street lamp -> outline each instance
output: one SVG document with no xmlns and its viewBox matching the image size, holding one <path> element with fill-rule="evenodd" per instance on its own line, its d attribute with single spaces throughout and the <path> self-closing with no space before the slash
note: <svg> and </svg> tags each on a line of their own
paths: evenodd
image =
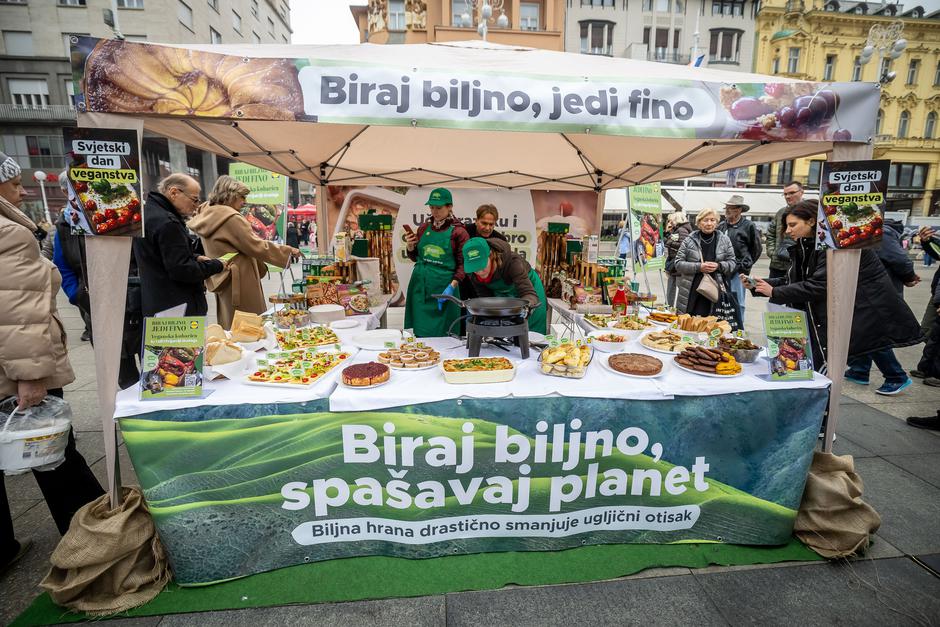
<svg viewBox="0 0 940 627">
<path fill-rule="evenodd" d="M 902 55 L 907 46 L 907 41 L 901 37 L 904 26 L 903 22 L 899 20 L 888 24 L 875 24 L 870 28 L 867 40 L 859 58 L 860 64 L 864 65 L 868 63 L 877 51 L 879 59 L 879 69 L 885 56 L 893 61 Z M 890 83 L 896 77 L 896 73 L 885 68 L 878 80 L 882 84 Z"/>
<path fill-rule="evenodd" d="M 47 199 L 44 187 L 44 184 L 47 179 L 47 174 L 40 170 L 34 171 L 34 179 L 39 182 L 40 186 L 45 218 L 50 225 L 52 222 L 48 206 Z"/>
<path fill-rule="evenodd" d="M 487 41 L 488 27 L 488 23 L 492 20 L 494 9 L 500 13 L 495 22 L 498 28 L 509 28 L 509 20 L 505 13 L 503 0 L 465 0 L 466 10 L 461 16 L 460 20 L 463 27 L 469 28 L 473 26 L 473 16 L 480 15 L 480 20 L 477 26 L 477 31 L 484 41 Z"/>
</svg>

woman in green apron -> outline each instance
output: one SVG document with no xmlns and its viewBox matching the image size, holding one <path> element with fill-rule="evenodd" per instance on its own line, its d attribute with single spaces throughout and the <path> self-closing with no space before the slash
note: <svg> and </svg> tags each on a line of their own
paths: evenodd
<svg viewBox="0 0 940 627">
<path fill-rule="evenodd" d="M 470 276 L 478 297 L 493 296 L 522 298 L 529 302 L 530 310 L 528 318 L 528 324 L 530 331 L 546 334 L 547 330 L 546 322 L 547 302 L 543 285 L 539 276 L 520 255 L 512 251 L 508 242 L 496 238 L 486 239 L 477 237 L 469 240 L 463 247 L 464 269 Z"/>
<path fill-rule="evenodd" d="M 463 225 L 452 216 L 452 196 L 448 189 L 439 188 L 432 191 L 427 202 L 432 217 L 419 227 L 416 235 L 406 230 L 407 256 L 416 262 L 409 282 L 405 305 L 404 329 L 412 329 L 416 337 L 445 337 L 453 324 L 461 315 L 460 307 L 453 303 L 432 298 L 433 294 L 448 294 L 460 298 L 458 284 L 464 277 L 462 247 L 469 237 Z M 457 324 L 452 330 L 457 331 Z"/>
</svg>

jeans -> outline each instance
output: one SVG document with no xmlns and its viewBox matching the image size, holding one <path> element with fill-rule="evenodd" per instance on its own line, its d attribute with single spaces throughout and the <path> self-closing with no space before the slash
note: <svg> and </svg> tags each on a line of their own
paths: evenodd
<svg viewBox="0 0 940 627">
<path fill-rule="evenodd" d="M 929 255 L 925 253 L 923 255 L 923 261 L 924 267 L 929 267 L 933 265 L 934 261 L 934 259 Z"/>
<path fill-rule="evenodd" d="M 676 302 L 677 292 L 677 277 L 670 274 L 668 278 L 666 296 L 668 306 L 675 306 Z"/>
<path fill-rule="evenodd" d="M 739 306 L 742 324 L 743 325 L 745 318 L 745 295 L 746 291 L 742 283 L 738 274 L 734 274 L 728 282 L 731 290 L 736 296 Z"/>
<path fill-rule="evenodd" d="M 908 379 L 908 375 L 895 356 L 893 349 L 889 348 L 849 359 L 848 362 L 849 372 L 861 379 L 868 379 L 873 361 L 885 378 L 885 383 L 903 383 Z"/>
</svg>

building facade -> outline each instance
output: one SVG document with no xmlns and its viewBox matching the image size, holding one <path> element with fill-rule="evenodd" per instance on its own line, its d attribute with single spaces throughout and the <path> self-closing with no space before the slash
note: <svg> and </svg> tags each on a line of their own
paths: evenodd
<svg viewBox="0 0 940 627">
<path fill-rule="evenodd" d="M 15 158 L 24 169 L 24 184 L 31 195 L 23 206 L 36 219 L 43 215 L 41 192 L 33 174 L 40 169 L 50 177 L 45 185 L 50 211 L 53 215 L 65 200 L 56 181 L 57 174 L 65 167 L 62 127 L 75 126 L 74 92 L 68 55 L 70 35 L 87 35 L 105 38 L 114 37 L 117 29 L 127 40 L 169 43 L 289 43 L 291 38 L 288 0 L 116 0 L 117 11 L 115 30 L 104 23 L 104 11 L 112 9 L 112 0 L 1 0 L 0 9 L 0 150 Z M 215 156 L 192 149 L 179 142 L 144 134 L 142 166 L 145 186 L 172 171 L 187 171 L 201 180 L 204 188 L 213 184 L 220 165 Z"/>
<path fill-rule="evenodd" d="M 919 5 L 908 9 L 898 4 L 852 2 L 837 0 L 764 0 L 757 17 L 755 72 L 816 81 L 879 81 L 886 72 L 895 72 L 894 80 L 883 84 L 874 141 L 874 157 L 892 160 L 888 211 L 906 211 L 910 216 L 940 215 L 940 94 L 940 11 L 928 15 Z M 793 178 L 811 186 L 818 186 L 822 161 L 820 157 L 763 165 L 753 169 L 751 177 L 757 184 L 780 185 Z M 907 41 L 907 48 L 897 61 L 880 60 L 877 53 L 868 64 L 861 64 L 859 58 L 872 26 L 885 26 L 899 21 L 904 27 L 900 35 Z"/>
<path fill-rule="evenodd" d="M 751 0 L 567 0 L 565 51 L 689 65 L 696 50 L 703 56 L 700 66 L 719 66 L 723 69 L 751 71 L 755 20 L 758 3 Z"/>
<path fill-rule="evenodd" d="M 460 41 L 479 38 L 477 31 L 482 3 L 463 0 L 369 0 L 368 6 L 350 6 L 360 32 L 360 41 L 379 44 L 423 43 Z M 494 10 L 489 23 L 488 40 L 496 43 L 560 51 L 564 50 L 565 0 L 489 0 Z"/>
</svg>

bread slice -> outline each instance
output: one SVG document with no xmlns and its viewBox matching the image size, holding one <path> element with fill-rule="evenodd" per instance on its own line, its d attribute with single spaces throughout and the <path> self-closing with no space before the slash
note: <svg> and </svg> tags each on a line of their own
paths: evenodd
<svg viewBox="0 0 940 627">
<path fill-rule="evenodd" d="M 265 336 L 265 332 L 262 318 L 258 315 L 236 310 L 234 313 L 231 331 L 232 339 L 239 342 L 254 342 L 260 340 Z"/>
<path fill-rule="evenodd" d="M 211 324 L 206 327 L 206 341 L 207 343 L 215 341 L 223 341 L 227 339 L 227 336 L 222 326 L 218 324 Z"/>
<path fill-rule="evenodd" d="M 207 343 L 205 353 L 206 363 L 210 365 L 221 365 L 235 362 L 242 358 L 242 350 L 238 345 L 229 341 L 214 341 Z"/>
</svg>

